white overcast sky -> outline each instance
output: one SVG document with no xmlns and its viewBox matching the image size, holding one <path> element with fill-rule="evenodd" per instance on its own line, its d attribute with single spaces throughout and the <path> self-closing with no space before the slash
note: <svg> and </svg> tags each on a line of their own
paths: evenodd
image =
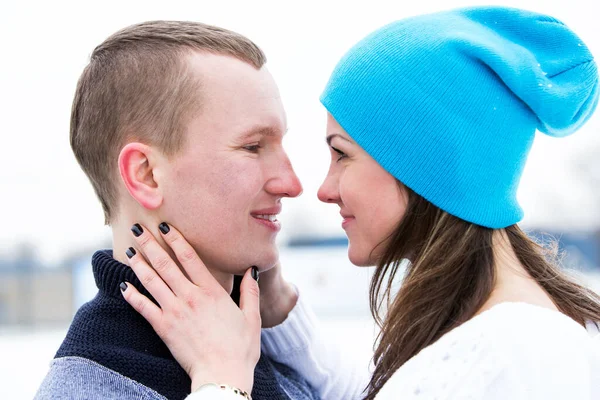
<svg viewBox="0 0 600 400">
<path fill-rule="evenodd" d="M 29 242 L 39 248 L 41 257 L 50 261 L 60 260 L 66 252 L 98 247 L 109 238 L 109 229 L 104 227 L 101 209 L 87 180 L 72 156 L 68 141 L 68 130 L 71 102 L 76 82 L 93 48 L 113 32 L 130 24 L 155 19 L 193 20 L 225 27 L 243 33 L 255 41 L 268 54 L 268 66 L 278 83 L 290 123 L 285 145 L 305 188 L 304 196 L 284 203 L 282 240 L 294 232 L 327 235 L 342 235 L 339 215 L 333 207 L 319 204 L 315 193 L 326 172 L 329 157 L 324 141 L 325 114 L 318 97 L 336 61 L 355 42 L 379 26 L 407 16 L 462 6 L 488 3 L 480 1 L 429 0 L 409 1 L 267 1 L 93 1 L 27 1 L 5 0 L 0 3 L 0 122 L 1 130 L 0 161 L 0 255 L 9 253 L 16 243 Z M 600 116 L 598 112 L 580 132 L 565 139 L 553 139 L 538 135 L 522 183 L 519 198 L 526 211 L 525 225 L 559 229 L 592 229 L 600 224 L 600 206 L 592 195 L 594 189 L 576 169 L 582 152 L 600 148 Z M 519 7 L 553 15 L 566 23 L 580 35 L 596 56 L 600 57 L 600 36 L 598 32 L 599 0 L 496 0 L 493 4 Z"/>
</svg>

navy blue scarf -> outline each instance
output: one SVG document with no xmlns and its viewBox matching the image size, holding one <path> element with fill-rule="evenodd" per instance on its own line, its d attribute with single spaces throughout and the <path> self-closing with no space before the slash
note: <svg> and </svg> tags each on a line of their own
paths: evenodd
<svg viewBox="0 0 600 400">
<path fill-rule="evenodd" d="M 99 291 L 95 298 L 81 307 L 76 314 L 65 339 L 55 357 L 77 356 L 92 360 L 116 372 L 142 384 L 173 400 L 183 399 L 189 394 L 191 387 L 190 378 L 175 360 L 166 346 L 146 321 L 124 301 L 119 288 L 120 283 L 126 281 L 133 285 L 145 295 L 149 295 L 130 268 L 112 258 L 112 251 L 106 250 L 96 252 L 92 259 L 93 272 Z M 299 375 L 289 368 L 261 356 L 255 370 L 254 385 L 252 396 L 255 400 L 280 399 L 318 399 L 311 388 Z"/>
</svg>

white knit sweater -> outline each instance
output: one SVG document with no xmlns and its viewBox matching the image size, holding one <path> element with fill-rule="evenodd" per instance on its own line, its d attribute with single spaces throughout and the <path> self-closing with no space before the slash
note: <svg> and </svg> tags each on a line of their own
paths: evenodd
<svg viewBox="0 0 600 400">
<path fill-rule="evenodd" d="M 421 400 L 426 399 L 447 400 L 451 399 L 472 400 L 484 399 L 489 400 L 600 400 L 600 337 L 596 324 L 588 324 L 588 331 L 561 313 L 525 303 L 502 303 L 479 315 L 455 329 L 405 363 L 390 379 L 381 390 L 377 399 Z"/>
<path fill-rule="evenodd" d="M 379 400 L 570 400 L 600 400 L 600 332 L 596 324 L 589 323 L 587 330 L 561 313 L 525 303 L 502 303 L 477 316 L 447 334 L 432 345 L 424 349 L 396 371 L 377 396 Z M 345 400 L 360 399 L 368 378 L 362 372 L 365 368 L 344 362 L 344 357 L 334 344 L 326 342 L 310 309 L 300 300 L 286 321 L 278 327 L 262 330 L 262 350 L 275 360 L 295 368 L 318 390 L 324 400 Z M 188 400 L 202 400 L 191 395 Z M 223 400 L 240 398 L 224 396 Z"/>
</svg>

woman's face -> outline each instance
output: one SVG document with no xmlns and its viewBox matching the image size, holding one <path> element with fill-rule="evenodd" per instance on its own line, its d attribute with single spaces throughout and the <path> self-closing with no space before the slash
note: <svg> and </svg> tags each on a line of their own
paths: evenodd
<svg viewBox="0 0 600 400">
<path fill-rule="evenodd" d="M 337 204 L 340 208 L 340 213 L 343 219 L 342 226 L 348 236 L 349 244 L 348 256 L 351 262 L 358 266 L 367 266 L 376 264 L 384 249 L 388 238 L 404 215 L 408 201 L 407 193 L 400 188 L 395 178 L 385 170 L 348 135 L 328 112 L 326 139 L 331 151 L 331 164 L 327 175 L 318 192 L 319 199 L 324 202 Z"/>
</svg>

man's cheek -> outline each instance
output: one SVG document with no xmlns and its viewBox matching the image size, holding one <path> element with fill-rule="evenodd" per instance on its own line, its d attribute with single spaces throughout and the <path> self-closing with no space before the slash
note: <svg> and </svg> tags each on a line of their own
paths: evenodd
<svg viewBox="0 0 600 400">
<path fill-rule="evenodd" d="M 224 172 L 223 178 L 219 183 L 221 193 L 229 199 L 232 200 L 242 202 L 251 202 L 253 198 L 259 190 L 261 186 L 261 176 L 260 171 L 249 167 L 245 168 L 239 167 L 237 168 L 232 168 Z"/>
</svg>

